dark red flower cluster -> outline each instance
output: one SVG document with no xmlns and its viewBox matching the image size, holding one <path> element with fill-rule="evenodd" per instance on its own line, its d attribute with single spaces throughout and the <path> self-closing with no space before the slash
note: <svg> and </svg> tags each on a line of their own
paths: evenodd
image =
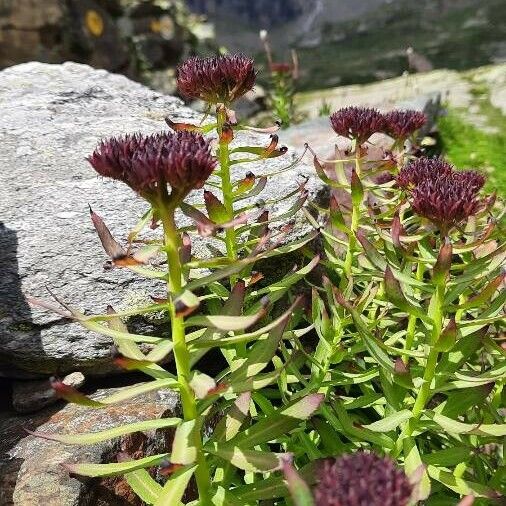
<svg viewBox="0 0 506 506">
<path fill-rule="evenodd" d="M 377 109 L 351 106 L 340 109 L 333 113 L 330 117 L 331 126 L 337 134 L 348 138 L 357 140 L 358 143 L 361 144 L 368 140 L 371 135 L 377 132 L 383 132 L 386 126 L 384 115 L 380 113 Z"/>
<path fill-rule="evenodd" d="M 384 132 L 395 140 L 405 140 L 412 135 L 426 123 L 427 119 L 426 115 L 421 112 L 413 110 L 394 110 L 384 115 L 386 123 Z"/>
<path fill-rule="evenodd" d="M 452 228 L 480 210 L 482 203 L 478 195 L 485 182 L 485 177 L 477 171 L 470 170 L 464 171 L 456 171 L 452 165 L 439 158 L 419 158 L 406 165 L 400 172 L 397 178 L 397 184 L 402 188 L 410 192 L 412 209 L 419 215 L 430 220 L 438 226 L 442 232 L 446 233 Z"/>
<path fill-rule="evenodd" d="M 180 92 L 189 99 L 201 99 L 210 103 L 230 103 L 252 89 L 255 83 L 256 73 L 253 60 L 240 54 L 204 58 L 193 57 L 182 63 L 177 69 L 177 84 Z"/>
<path fill-rule="evenodd" d="M 361 144 L 367 141 L 371 135 L 378 132 L 385 133 L 395 139 L 403 141 L 412 135 L 426 123 L 427 119 L 425 114 L 421 112 L 412 110 L 394 110 L 385 114 L 380 113 L 377 109 L 360 107 L 347 107 L 337 111 L 331 115 L 330 119 L 332 127 L 337 134 L 348 138 L 355 139 Z"/>
<path fill-rule="evenodd" d="M 150 135 L 136 134 L 128 134 L 121 137 L 109 139 L 101 142 L 93 153 L 87 159 L 93 167 L 100 175 L 123 181 L 140 194 L 147 196 L 155 191 L 158 185 L 170 184 L 174 192 L 183 197 L 192 189 L 202 187 L 216 165 L 216 160 L 211 151 L 210 142 L 200 134 L 192 132 L 183 131 L 174 133 L 159 133 Z"/>
<path fill-rule="evenodd" d="M 354 454 L 342 456 L 336 459 L 327 459 L 323 461 L 317 476 L 318 481 L 314 490 L 315 506 L 406 506 L 411 498 L 412 487 L 405 473 L 397 467 L 391 459 L 381 457 L 373 453 L 359 452 Z"/>
<path fill-rule="evenodd" d="M 445 233 L 480 210 L 482 206 L 482 202 L 477 195 L 485 180 L 479 186 L 476 175 L 473 171 L 454 172 L 448 176 L 435 179 L 428 179 L 418 184 L 413 190 L 411 195 L 412 199 L 411 206 L 416 213 L 432 221 Z"/>
<path fill-rule="evenodd" d="M 431 158 L 421 157 L 410 162 L 400 170 L 397 179 L 398 186 L 406 190 L 414 187 L 423 181 L 440 177 L 445 177 L 453 172 L 453 166 L 445 161 L 441 158 Z"/>
</svg>

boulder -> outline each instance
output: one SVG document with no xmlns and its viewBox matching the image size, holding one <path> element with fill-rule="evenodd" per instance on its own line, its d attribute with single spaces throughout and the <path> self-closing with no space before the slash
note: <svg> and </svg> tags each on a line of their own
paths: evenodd
<svg viewBox="0 0 506 506">
<path fill-rule="evenodd" d="M 173 392 L 166 390 L 144 394 L 133 399 L 101 409 L 91 409 L 71 404 L 59 409 L 47 408 L 32 416 L 13 416 L 0 418 L 0 505 L 5 506 L 19 506 L 52 505 L 63 506 L 140 504 L 127 501 L 133 494 L 123 480 L 89 480 L 71 477 L 62 464 L 116 462 L 118 452 L 126 451 L 137 458 L 166 452 L 170 445 L 171 431 L 151 431 L 91 445 L 67 445 L 26 434 L 25 429 L 47 433 L 80 433 L 106 430 L 124 424 L 164 417 L 179 417 L 179 396 Z M 101 389 L 91 396 L 98 399 L 115 393 L 118 389 Z"/>
<path fill-rule="evenodd" d="M 27 63 L 0 71 L 0 141 L 0 248 L 3 256 L 0 271 L 0 376 L 24 378 L 80 371 L 87 375 L 98 375 L 114 370 L 110 358 L 110 339 L 90 332 L 47 311 L 29 307 L 25 295 L 49 299 L 47 287 L 63 299 L 87 312 L 104 312 L 108 304 L 119 307 L 148 294 L 164 295 L 163 283 L 143 280 L 126 269 L 103 270 L 105 255 L 89 218 L 88 204 L 103 217 L 117 239 L 123 239 L 147 208 L 147 204 L 124 184 L 99 178 L 85 159 L 101 138 L 129 132 L 149 133 L 167 129 L 164 119 L 167 115 L 177 121 L 200 121 L 201 115 L 184 106 L 178 98 L 162 95 L 124 77 L 76 63 L 57 64 Z M 257 198 L 267 201 L 294 190 L 306 177 L 310 198 L 319 198 L 324 191 L 310 164 L 301 163 L 269 180 L 265 189 Z M 257 174 L 276 171 L 289 165 L 296 155 L 289 153 L 285 156 L 260 163 L 235 166 L 233 178 L 241 178 L 250 170 Z M 242 134 L 239 140 L 243 144 L 268 145 L 268 135 Z M 299 237 L 308 231 L 307 223 L 300 219 L 288 240 Z M 288 201 L 270 207 L 274 214 L 284 212 L 293 202 Z M 157 335 L 168 335 L 168 329 L 162 326 L 156 330 Z"/>
</svg>

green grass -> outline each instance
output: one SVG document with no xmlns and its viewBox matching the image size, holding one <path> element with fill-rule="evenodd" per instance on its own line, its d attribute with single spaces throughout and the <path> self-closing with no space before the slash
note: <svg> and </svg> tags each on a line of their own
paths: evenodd
<svg viewBox="0 0 506 506">
<path fill-rule="evenodd" d="M 497 133 L 489 133 L 479 129 L 468 122 L 460 111 L 450 109 L 447 115 L 439 119 L 438 124 L 443 151 L 451 162 L 459 168 L 474 168 L 484 171 L 488 176 L 487 189 L 492 190 L 497 190 L 499 195 L 506 196 L 506 118 L 487 101 L 482 108 L 482 112 L 487 112 L 490 126 L 497 127 Z"/>
</svg>

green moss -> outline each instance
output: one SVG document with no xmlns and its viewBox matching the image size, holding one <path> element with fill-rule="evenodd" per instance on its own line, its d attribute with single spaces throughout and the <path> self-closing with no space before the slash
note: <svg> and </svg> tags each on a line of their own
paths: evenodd
<svg viewBox="0 0 506 506">
<path fill-rule="evenodd" d="M 497 190 L 500 195 L 506 195 L 506 119 L 499 110 L 493 107 L 487 99 L 479 107 L 486 115 L 490 126 L 497 128 L 497 133 L 490 133 L 479 129 L 467 121 L 460 111 L 450 109 L 447 115 L 439 119 L 438 124 L 443 150 L 450 161 L 460 168 L 476 168 L 488 173 L 487 189 L 492 190 Z"/>
</svg>

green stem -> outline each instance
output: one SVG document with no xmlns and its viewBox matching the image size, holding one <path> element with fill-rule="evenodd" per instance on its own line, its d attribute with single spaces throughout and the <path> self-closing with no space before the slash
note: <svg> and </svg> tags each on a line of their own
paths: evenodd
<svg viewBox="0 0 506 506">
<path fill-rule="evenodd" d="M 220 109 L 217 114 L 217 132 L 220 140 L 219 145 L 219 159 L 220 167 L 221 187 L 223 195 L 223 203 L 228 215 L 228 220 L 234 219 L 233 198 L 232 185 L 230 171 L 230 159 L 228 142 L 222 139 L 222 133 L 223 127 L 226 121 L 226 114 L 225 109 Z M 228 259 L 229 258 L 233 260 L 237 258 L 236 239 L 236 235 L 234 227 L 226 228 L 225 235 L 225 240 Z"/>
<path fill-rule="evenodd" d="M 445 290 L 444 283 L 438 283 L 436 286 L 433 320 L 433 326 L 430 338 L 429 348 L 430 348 L 423 377 L 423 383 L 417 395 L 412 412 L 415 419 L 418 419 L 423 411 L 430 396 L 431 384 L 434 378 L 439 354 L 438 350 L 435 349 L 435 345 L 442 331 L 443 321 L 443 309 Z"/>
<path fill-rule="evenodd" d="M 408 321 L 406 336 L 405 345 L 404 349 L 408 351 L 412 349 L 414 341 L 416 327 L 417 317 L 413 315 L 410 315 Z M 416 275 L 416 279 L 420 282 L 423 278 L 424 272 L 425 270 L 423 262 L 419 262 L 417 266 Z M 404 364 L 408 362 L 409 358 L 406 354 L 403 357 Z"/>
<path fill-rule="evenodd" d="M 196 400 L 194 393 L 189 384 L 191 372 L 190 363 L 190 357 L 186 343 L 184 322 L 183 317 L 177 316 L 173 296 L 182 290 L 182 270 L 179 252 L 180 237 L 175 224 L 174 215 L 174 205 L 167 204 L 166 193 L 162 191 L 162 197 L 157 209 L 163 225 L 165 250 L 167 257 L 169 275 L 168 276 L 168 302 L 171 321 L 171 334 L 173 342 L 173 351 L 176 367 L 184 418 L 185 421 L 198 419 Z M 193 443 L 197 451 L 197 468 L 195 472 L 200 501 L 202 505 L 211 505 L 210 494 L 211 484 L 209 470 L 202 447 L 201 426 L 197 421 Z"/>
<path fill-rule="evenodd" d="M 356 233 L 359 227 L 360 219 L 360 203 L 354 203 L 352 198 L 352 212 L 348 245 L 343 268 L 345 276 L 343 278 L 344 282 L 341 284 L 341 288 L 345 288 L 347 279 L 352 284 L 352 273 L 353 259 L 357 244 Z M 355 149 L 355 169 L 356 173 L 360 178 L 361 170 L 360 148 L 358 144 Z"/>
</svg>

